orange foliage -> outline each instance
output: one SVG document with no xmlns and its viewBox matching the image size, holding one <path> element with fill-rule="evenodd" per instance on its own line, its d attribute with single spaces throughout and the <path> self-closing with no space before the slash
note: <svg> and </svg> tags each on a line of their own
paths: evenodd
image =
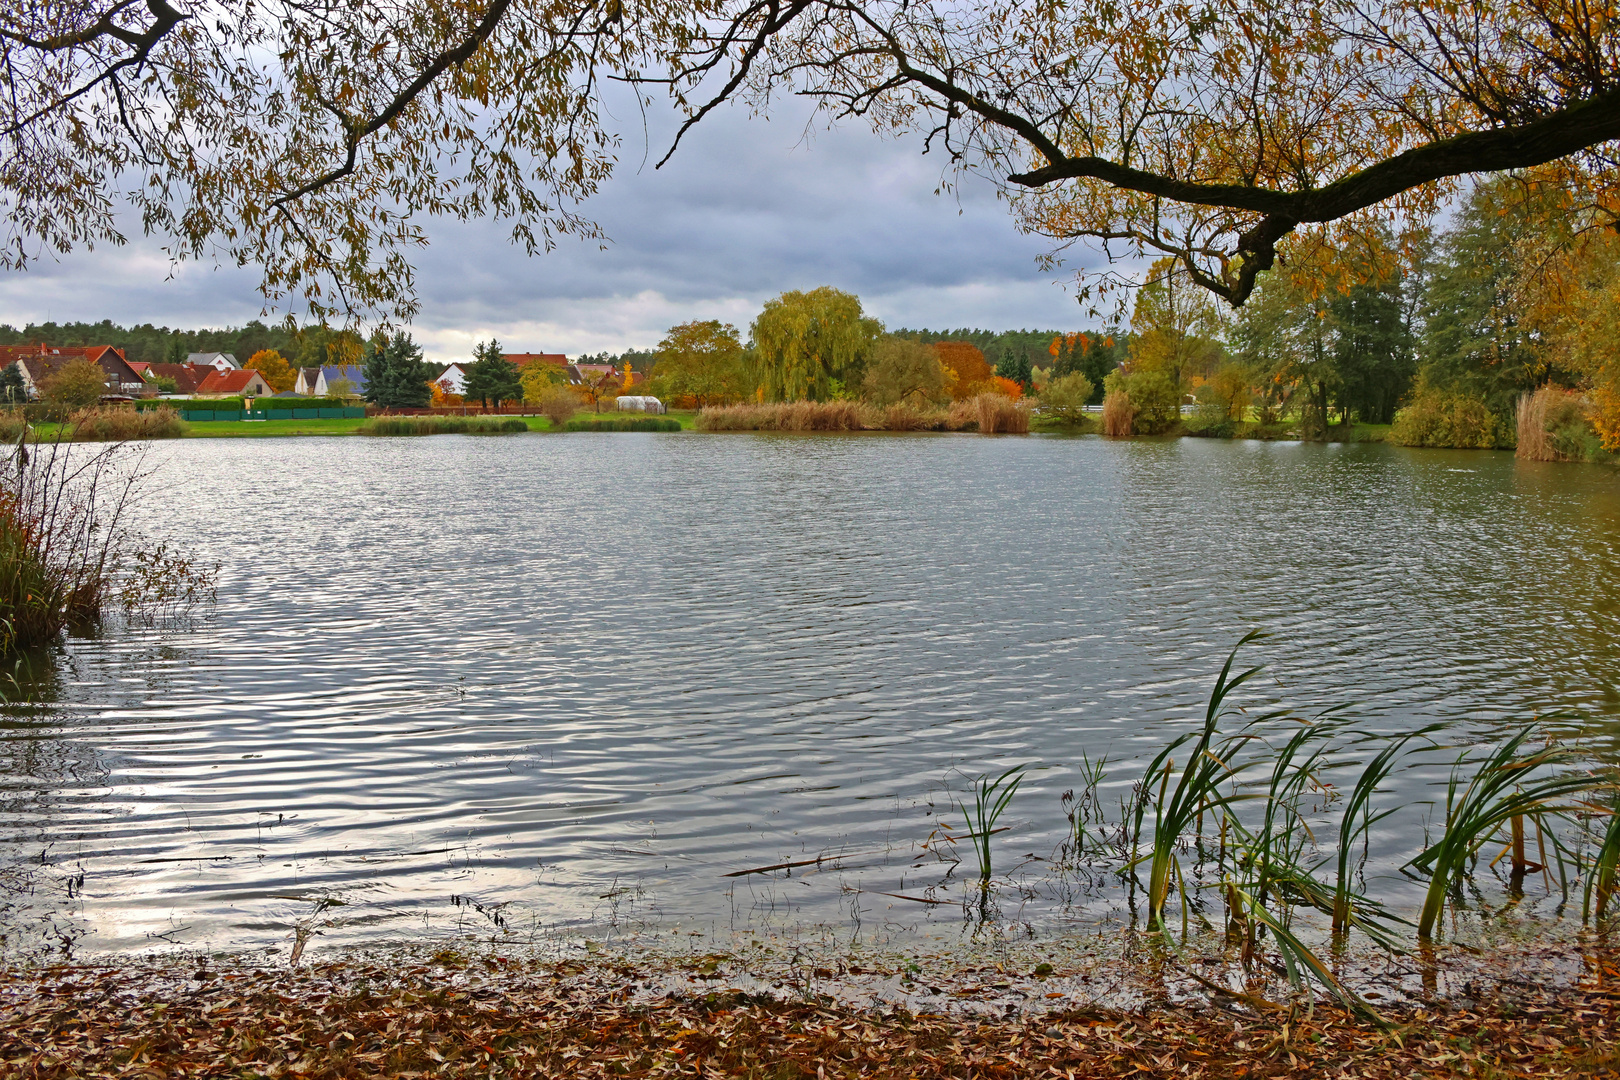
<svg viewBox="0 0 1620 1080">
<path fill-rule="evenodd" d="M 1115 340 L 1110 336 L 1095 339 L 1090 335 L 1083 332 L 1076 332 L 1055 337 L 1049 345 L 1048 353 L 1055 358 L 1059 356 L 1060 346 L 1071 352 L 1085 353 L 1093 347 L 1094 341 L 1102 347 L 1111 349 Z"/>
<path fill-rule="evenodd" d="M 436 408 L 458 406 L 464 404 L 464 399 L 462 395 L 452 392 L 451 385 L 447 380 L 429 383 L 431 395 L 431 407 Z"/>
<path fill-rule="evenodd" d="M 1023 388 L 1021 384 L 1014 380 L 1005 377 L 993 375 L 989 381 L 997 391 L 1014 401 L 1020 400 L 1023 396 Z"/>
<path fill-rule="evenodd" d="M 994 371 L 981 350 L 969 343 L 957 341 L 944 341 L 933 345 L 946 374 L 946 389 L 953 400 L 964 400 L 985 392 L 999 392 L 999 388 L 993 387 Z"/>
</svg>

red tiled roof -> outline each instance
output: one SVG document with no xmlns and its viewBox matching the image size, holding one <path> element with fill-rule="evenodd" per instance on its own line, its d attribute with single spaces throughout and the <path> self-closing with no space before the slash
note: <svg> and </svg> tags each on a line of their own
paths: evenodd
<svg viewBox="0 0 1620 1080">
<path fill-rule="evenodd" d="M 239 394 L 246 391 L 256 376 L 262 378 L 255 369 L 235 369 L 223 372 L 209 368 L 209 373 L 197 387 L 195 392 L 199 394 Z"/>
<path fill-rule="evenodd" d="M 215 369 L 201 365 L 158 363 L 149 364 L 150 371 L 153 376 L 174 379 L 176 386 L 176 394 L 194 394 L 200 384 Z"/>
<path fill-rule="evenodd" d="M 0 367 L 7 366 L 18 360 L 42 358 L 52 365 L 65 360 L 82 359 L 99 363 L 107 352 L 113 353 L 119 360 L 123 360 L 123 353 L 114 347 L 105 345 L 87 346 L 51 346 L 43 344 L 0 346 Z"/>
</svg>

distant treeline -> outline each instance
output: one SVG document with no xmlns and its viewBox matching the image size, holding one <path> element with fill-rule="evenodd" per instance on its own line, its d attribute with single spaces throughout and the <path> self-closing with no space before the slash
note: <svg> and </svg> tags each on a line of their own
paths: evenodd
<svg viewBox="0 0 1620 1080">
<path fill-rule="evenodd" d="M 42 343 L 59 346 L 110 345 L 123 349 L 127 360 L 148 363 L 181 362 L 190 352 L 227 352 L 243 360 L 262 349 L 273 349 L 291 360 L 304 352 L 312 354 L 334 334 L 318 327 L 314 332 L 294 331 L 283 325 L 269 326 L 255 319 L 241 327 L 190 330 L 142 324 L 127 328 L 105 319 L 99 322 L 31 323 L 20 330 L 8 324 L 0 324 L 0 346 Z"/>
<path fill-rule="evenodd" d="M 1053 364 L 1052 343 L 1061 336 L 1073 336 L 1074 331 L 1034 330 L 1029 329 L 998 331 L 965 328 L 953 330 L 937 330 L 900 328 L 890 332 L 892 336 L 911 339 L 926 344 L 947 341 L 960 341 L 969 343 L 980 349 L 992 365 L 1002 368 L 1010 366 L 1006 363 L 1010 358 L 1027 359 L 1033 368 L 1050 368 Z M 1092 338 L 1111 341 L 1116 364 L 1124 361 L 1128 353 L 1128 332 L 1115 327 L 1085 331 Z"/>
</svg>

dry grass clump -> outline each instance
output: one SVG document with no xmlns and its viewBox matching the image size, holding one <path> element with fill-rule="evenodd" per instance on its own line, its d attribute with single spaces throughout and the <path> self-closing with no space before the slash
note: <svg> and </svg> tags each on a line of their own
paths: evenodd
<svg viewBox="0 0 1620 1080">
<path fill-rule="evenodd" d="M 978 431 L 983 434 L 1028 434 L 1030 426 L 1030 407 L 1022 402 L 1016 402 L 1004 395 L 993 393 L 981 393 L 971 400 L 978 414 Z"/>
<path fill-rule="evenodd" d="M 945 430 L 949 414 L 943 410 L 931 409 L 919 409 L 907 403 L 896 403 L 887 407 L 882 416 L 882 430 L 898 432 Z"/>
<path fill-rule="evenodd" d="M 1103 404 L 1103 431 L 1105 435 L 1119 437 L 1128 436 L 1133 433 L 1135 410 L 1127 393 L 1122 390 L 1112 390 L 1106 394 Z"/>
<path fill-rule="evenodd" d="M 1591 422 L 1591 406 L 1581 395 L 1548 385 L 1520 397 L 1517 408 L 1517 457 L 1537 461 L 1605 460 L 1608 455 L 1604 454 Z"/>
<path fill-rule="evenodd" d="M 698 430 L 714 432 L 739 431 L 780 431 L 813 432 L 859 431 L 879 427 L 880 419 L 871 408 L 855 401 L 839 400 L 824 402 L 807 401 L 747 404 L 702 409 L 696 420 Z"/>
<path fill-rule="evenodd" d="M 696 429 L 709 432 L 756 431 L 836 432 L 841 431 L 979 431 L 987 433 L 1028 433 L 1030 420 L 1028 405 L 997 393 L 985 393 L 953 403 L 949 410 L 922 407 L 909 403 L 896 403 L 883 408 L 855 401 L 763 403 L 704 408 L 697 416 Z"/>
<path fill-rule="evenodd" d="M 177 438 L 183 437 L 189 429 L 174 409 L 166 407 L 141 412 L 130 408 L 111 406 L 87 408 L 73 413 L 68 421 L 71 431 L 70 440 L 78 442 L 114 442 Z"/>
<path fill-rule="evenodd" d="M 21 410 L 13 409 L 0 414 L 0 442 L 16 444 L 29 425 L 27 419 Z"/>
</svg>

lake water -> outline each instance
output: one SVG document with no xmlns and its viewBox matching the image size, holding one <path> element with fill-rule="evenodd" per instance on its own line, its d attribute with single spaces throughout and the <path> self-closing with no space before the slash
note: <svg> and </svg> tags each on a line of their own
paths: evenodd
<svg viewBox="0 0 1620 1080">
<path fill-rule="evenodd" d="M 1068 830 L 1059 795 L 1078 783 L 1081 755 L 1144 760 L 1198 716 L 1224 654 L 1253 627 L 1273 635 L 1248 650 L 1268 671 L 1245 700 L 1313 711 L 1345 701 L 1363 728 L 1391 732 L 1448 719 L 1466 742 L 1553 709 L 1579 710 L 1598 749 L 1620 728 L 1620 479 L 1608 468 L 1517 462 L 1508 454 L 1329 445 L 958 436 L 709 436 L 687 434 L 209 441 L 163 445 L 138 527 L 222 566 L 216 614 L 191 626 L 113 631 L 67 643 L 32 703 L 9 706 L 0 735 L 0 918 L 10 949 L 287 948 L 297 925 L 319 926 L 321 945 L 461 934 L 822 932 L 892 941 L 963 934 L 962 867 L 936 838 L 968 776 L 1033 763 L 995 842 L 1001 921 L 1025 933 L 1052 934 L 1120 908 L 1117 889 L 1078 897 L 1049 861 Z M 1408 853 L 1421 837 L 1421 808 L 1375 838 L 1382 854 Z M 1444 770 L 1403 773 L 1401 799 L 1420 805 Z M 821 855 L 842 857 L 772 874 L 722 875 Z M 1115 765 L 1103 793 L 1114 803 L 1132 777 Z"/>
</svg>

